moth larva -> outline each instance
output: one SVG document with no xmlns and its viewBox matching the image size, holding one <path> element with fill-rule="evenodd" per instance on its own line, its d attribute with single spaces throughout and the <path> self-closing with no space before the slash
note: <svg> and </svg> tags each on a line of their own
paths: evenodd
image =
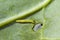
<svg viewBox="0 0 60 40">
<path fill-rule="evenodd" d="M 16 22 L 25 23 L 34 23 L 34 20 L 16 20 Z"/>
</svg>

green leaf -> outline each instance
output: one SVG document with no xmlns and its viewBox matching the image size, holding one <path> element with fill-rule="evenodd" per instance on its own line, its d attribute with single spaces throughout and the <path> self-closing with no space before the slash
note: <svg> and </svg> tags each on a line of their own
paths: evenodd
<svg viewBox="0 0 60 40">
<path fill-rule="evenodd" d="M 59 10 L 60 4 L 59 6 L 60 1 L 59 3 L 60 0 L 56 0 L 52 1 L 49 5 L 48 3 L 52 0 L 47 0 L 48 1 L 46 3 L 42 5 L 41 2 L 44 3 L 42 2 L 47 1 L 45 0 L 0 0 L 0 30 L 1 28 L 0 33 L 0 40 L 59 40 L 60 36 L 60 31 L 59 33 L 60 26 L 59 28 L 60 24 L 60 18 L 59 20 L 60 14 L 60 10 L 59 12 L 60 8 Z M 29 22 L 29 24 L 25 23 L 25 24 L 20 23 L 16 23 L 16 20 L 18 19 L 23 20 L 21 19 L 26 20 L 24 19 L 29 20 L 35 20 L 37 24 L 38 23 L 43 23 L 42 29 L 37 30 L 39 31 L 34 32 L 32 29 L 34 24 L 30 24 Z"/>
<path fill-rule="evenodd" d="M 49 39 L 52 40 L 60 40 L 60 30 L 59 32 L 60 28 L 60 10 L 59 12 L 60 8 L 60 4 L 59 6 L 60 1 L 59 3 L 60 0 L 54 0 L 46 9 L 45 12 L 45 25 L 43 29 L 44 29 L 43 32 L 43 38 L 45 38 L 49 40 Z"/>
</svg>

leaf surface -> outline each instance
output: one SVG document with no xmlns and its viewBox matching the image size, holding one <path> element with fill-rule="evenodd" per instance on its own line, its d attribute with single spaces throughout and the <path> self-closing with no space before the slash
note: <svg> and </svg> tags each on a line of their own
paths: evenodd
<svg viewBox="0 0 60 40">
<path fill-rule="evenodd" d="M 52 3 L 48 5 L 47 8 L 42 9 L 32 13 L 35 13 L 26 17 L 19 18 L 17 18 L 21 20 L 21 19 L 25 20 L 23 19 L 30 20 L 34 20 L 38 23 L 43 23 L 42 29 L 40 29 L 36 32 L 35 33 L 32 29 L 34 24 L 28 24 L 26 23 L 27 24 L 16 23 L 15 20 L 11 23 L 8 23 L 10 24 L 3 26 L 6 28 L 0 28 L 1 29 L 0 32 L 0 40 L 56 40 L 60 38 L 60 30 L 59 32 L 60 28 L 60 18 L 59 20 L 60 14 L 60 10 L 59 12 L 60 8 L 59 10 L 60 6 L 59 4 L 60 2 L 59 3 L 60 0 L 53 0 L 55 1 L 51 2 Z M 21 12 L 26 12 L 24 11 L 28 12 L 28 10 L 34 7 L 40 3 L 41 1 L 45 1 L 43 0 L 0 0 L 0 20 L 1 22 L 4 21 L 8 20 L 6 23 L 10 20 L 7 19 L 14 17 L 12 16 L 16 17 L 14 16 L 19 15 L 21 16 L 23 13 Z M 1 25 L 3 25 L 2 23 Z M 33 10 L 32 9 L 32 11 L 33 11 Z"/>
</svg>

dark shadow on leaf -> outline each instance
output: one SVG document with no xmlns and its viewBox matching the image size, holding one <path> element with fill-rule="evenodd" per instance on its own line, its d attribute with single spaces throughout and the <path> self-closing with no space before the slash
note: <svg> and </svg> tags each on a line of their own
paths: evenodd
<svg viewBox="0 0 60 40">
<path fill-rule="evenodd" d="M 54 0 L 53 0 L 44 7 L 48 7 L 50 3 L 51 4 Z"/>
<path fill-rule="evenodd" d="M 13 22 L 10 23 L 2 26 L 0 29 L 1 30 L 5 29 L 6 28 L 7 28 L 15 23 L 17 23 L 13 21 Z"/>
</svg>

